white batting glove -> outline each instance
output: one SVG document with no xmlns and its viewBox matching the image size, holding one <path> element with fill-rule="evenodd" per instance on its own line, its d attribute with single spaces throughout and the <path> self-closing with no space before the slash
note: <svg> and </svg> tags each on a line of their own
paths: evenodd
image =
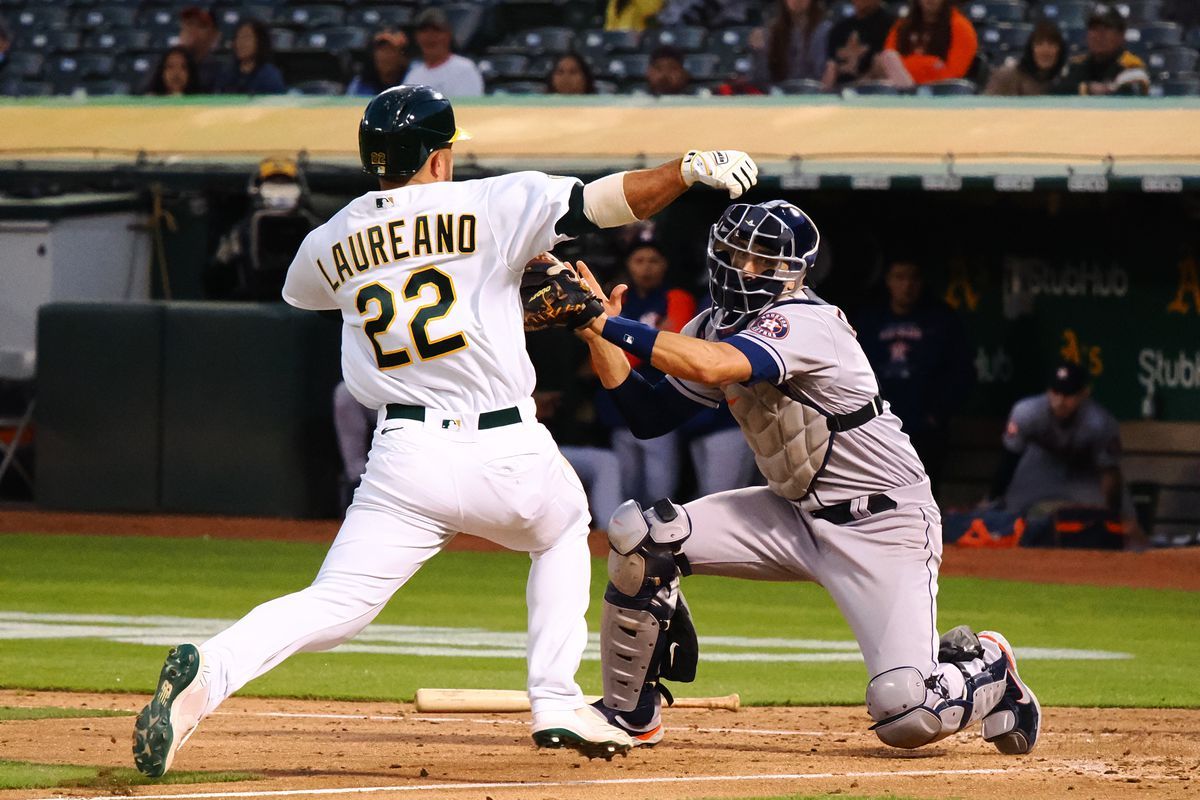
<svg viewBox="0 0 1200 800">
<path fill-rule="evenodd" d="M 727 190 L 732 199 L 736 199 L 757 182 L 758 168 L 755 162 L 747 153 L 736 150 L 724 150 L 704 151 L 690 150 L 684 155 L 681 166 L 681 176 L 688 187 L 698 181 L 708 186 Z"/>
</svg>

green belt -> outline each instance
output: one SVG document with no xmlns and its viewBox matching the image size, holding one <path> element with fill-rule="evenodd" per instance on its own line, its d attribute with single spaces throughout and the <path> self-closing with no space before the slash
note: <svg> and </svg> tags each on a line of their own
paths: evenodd
<svg viewBox="0 0 1200 800">
<path fill-rule="evenodd" d="M 482 430 L 500 427 L 521 422 L 520 412 L 516 406 L 502 409 L 480 413 L 478 417 L 478 429 Z M 386 419 L 406 419 L 424 422 L 426 416 L 426 407 L 403 404 L 387 404 L 386 409 Z"/>
</svg>

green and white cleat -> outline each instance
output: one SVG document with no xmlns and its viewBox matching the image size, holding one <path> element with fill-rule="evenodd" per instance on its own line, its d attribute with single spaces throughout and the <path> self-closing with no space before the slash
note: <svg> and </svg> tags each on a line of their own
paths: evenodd
<svg viewBox="0 0 1200 800">
<path fill-rule="evenodd" d="M 550 749 L 568 748 L 576 751 L 589 758 L 603 758 L 610 761 L 617 754 L 626 755 L 634 745 L 630 736 L 623 731 L 607 723 L 603 716 L 589 705 L 572 711 L 554 712 L 542 712 L 534 716 L 532 738 L 538 747 Z"/>
<path fill-rule="evenodd" d="M 134 761 L 138 770 L 146 776 L 154 778 L 161 777 L 169 770 L 176 753 L 196 729 L 208 700 L 208 686 L 202 675 L 202 655 L 197 645 L 185 643 L 171 649 L 163 666 L 155 695 L 138 716 L 135 724 L 133 746 Z"/>
</svg>

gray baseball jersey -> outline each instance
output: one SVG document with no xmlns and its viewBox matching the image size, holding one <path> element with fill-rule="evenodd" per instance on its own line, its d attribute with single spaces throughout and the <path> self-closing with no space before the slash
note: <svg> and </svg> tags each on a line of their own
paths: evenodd
<svg viewBox="0 0 1200 800">
<path fill-rule="evenodd" d="M 843 312 L 808 291 L 804 297 L 776 303 L 757 317 L 744 330 L 723 340 L 736 346 L 750 359 L 754 370 L 752 380 L 772 383 L 793 402 L 804 403 L 832 414 L 848 414 L 865 406 L 879 393 L 877 379 Z M 827 459 L 810 488 L 805 506 L 828 505 L 926 481 L 924 469 L 900 423 L 884 401 L 882 413 L 865 424 L 834 436 Z M 726 396 L 722 389 L 669 377 L 669 381 L 682 394 L 701 404 L 716 407 Z M 690 321 L 681 333 L 713 341 L 721 340 L 709 324 L 707 311 Z"/>
<path fill-rule="evenodd" d="M 1064 423 L 1056 419 L 1051 410 L 1048 395 L 1044 393 L 1017 401 L 1011 412 L 1003 438 L 1004 448 L 1021 456 L 1005 496 L 1005 508 L 1021 513 L 1041 501 L 1065 501 L 1082 505 L 1102 506 L 1106 503 L 1101 488 L 1101 471 L 1119 466 L 1120 450 L 1119 425 L 1113 416 L 1092 399 L 1086 399 L 1072 418 Z"/>
</svg>

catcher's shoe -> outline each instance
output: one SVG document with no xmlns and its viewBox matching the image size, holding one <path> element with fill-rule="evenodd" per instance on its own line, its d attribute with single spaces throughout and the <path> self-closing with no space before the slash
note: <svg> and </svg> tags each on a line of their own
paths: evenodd
<svg viewBox="0 0 1200 800">
<path fill-rule="evenodd" d="M 199 648 L 193 644 L 181 644 L 171 649 L 161 671 L 158 687 L 152 700 L 139 714 L 135 723 L 133 751 L 135 765 L 139 771 L 149 777 L 159 778 L 168 771 L 176 753 L 196 729 L 208 700 L 208 685 L 202 674 L 202 657 Z"/>
<path fill-rule="evenodd" d="M 632 740 L 634 746 L 652 747 L 662 740 L 664 733 L 661 717 L 662 692 L 666 692 L 665 687 L 647 685 L 639 698 L 637 707 L 631 712 L 623 712 L 606 707 L 602 698 L 591 705 L 603 715 L 609 724 L 627 733 Z"/>
<path fill-rule="evenodd" d="M 534 715 L 532 737 L 538 747 L 551 749 L 568 748 L 575 750 L 591 759 L 599 757 L 610 761 L 617 754 L 626 754 L 633 746 L 633 741 L 625 732 L 607 723 L 602 715 L 589 705 L 572 711 L 541 712 Z"/>
<path fill-rule="evenodd" d="M 1028 753 L 1035 747 L 1039 733 L 1041 721 L 1040 705 L 1036 697 L 1019 676 L 1012 647 L 1002 635 L 991 630 L 978 633 L 979 639 L 989 641 L 999 648 L 1007 662 L 1007 687 L 1004 695 L 996 707 L 982 719 L 982 732 L 985 740 L 994 744 L 999 751 L 1013 756 Z"/>
</svg>

